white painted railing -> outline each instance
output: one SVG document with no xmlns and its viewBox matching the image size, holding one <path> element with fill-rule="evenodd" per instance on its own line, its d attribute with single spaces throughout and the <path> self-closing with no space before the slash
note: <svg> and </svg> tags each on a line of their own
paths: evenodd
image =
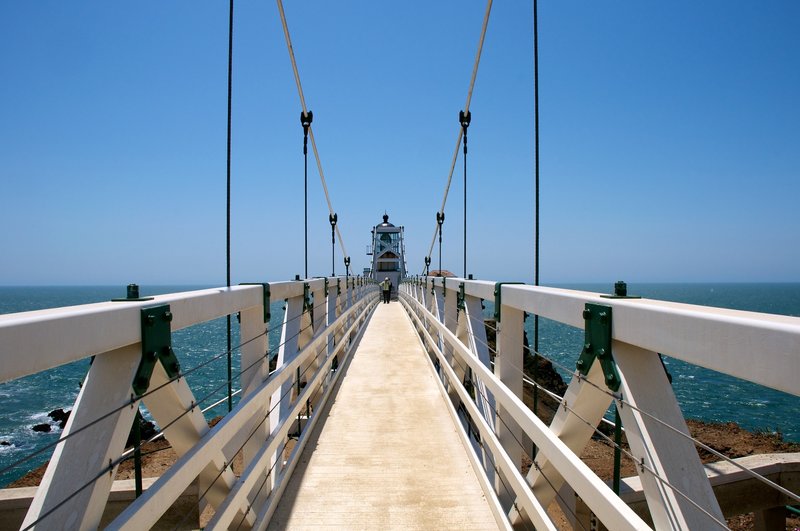
<svg viewBox="0 0 800 531">
<path fill-rule="evenodd" d="M 99 524 L 140 401 L 144 404 L 180 458 L 111 524 L 111 528 L 144 529 L 153 526 L 194 480 L 198 482 L 201 508 L 209 503 L 215 510 L 211 527 L 265 527 L 315 421 L 338 375 L 333 363 L 349 357 L 378 298 L 377 287 L 360 279 L 337 277 L 221 288 L 156 296 L 152 300 L 101 303 L 0 316 L 0 383 L 89 357 L 95 357 L 22 527 L 48 529 L 92 529 Z M 170 377 L 161 362 L 155 364 L 147 391 L 136 397 L 131 384 L 143 359 L 156 353 L 143 352 L 143 309 L 167 305 L 171 331 L 227 315 L 239 314 L 242 398 L 232 411 L 210 430 L 184 377 Z M 277 369 L 269 374 L 269 302 L 285 300 L 285 314 L 271 318 L 281 326 L 281 339 L 277 348 Z M 236 478 L 230 465 L 238 452 L 243 454 L 244 472 Z"/>
<path fill-rule="evenodd" d="M 476 449 L 474 461 L 495 490 L 486 495 L 498 496 L 510 522 L 531 521 L 539 529 L 554 529 L 546 508 L 556 499 L 568 515 L 576 493 L 608 529 L 640 529 L 648 526 L 578 458 L 612 401 L 616 401 L 631 452 L 639 465 L 638 471 L 654 526 L 658 529 L 711 529 L 725 527 L 725 521 L 657 353 L 800 396 L 800 318 L 796 318 L 641 299 L 608 298 L 595 293 L 455 278 L 421 277 L 402 283 L 400 298 L 438 365 L 444 388 L 455 404 L 462 404 L 480 434 L 481 444 L 467 443 Z M 621 385 L 616 393 L 608 389 L 600 362 L 596 360 L 581 376 L 576 370 L 551 425 L 546 426 L 523 403 L 523 327 L 525 312 L 583 329 L 586 303 L 607 307 L 603 317 L 610 319 L 611 349 Z M 480 302 L 494 301 L 497 320 L 496 356 L 491 366 Z M 520 473 L 523 441 L 532 441 L 538 450 L 529 473 L 523 478 Z M 462 384 L 468 371 L 476 391 L 473 396 Z"/>
</svg>

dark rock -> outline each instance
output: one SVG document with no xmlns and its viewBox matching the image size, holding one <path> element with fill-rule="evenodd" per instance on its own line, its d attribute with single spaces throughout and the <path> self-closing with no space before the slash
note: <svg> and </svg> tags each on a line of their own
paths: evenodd
<svg viewBox="0 0 800 531">
<path fill-rule="evenodd" d="M 153 422 L 147 421 L 142 420 L 141 425 L 141 429 L 142 439 L 149 439 L 155 436 L 157 432 L 156 428 Z"/>
<path fill-rule="evenodd" d="M 44 432 L 46 433 L 51 431 L 51 427 L 49 423 L 43 423 L 41 424 L 33 425 L 32 430 L 36 432 Z"/>
<path fill-rule="evenodd" d="M 72 411 L 65 411 L 59 407 L 58 409 L 51 411 L 48 415 L 52 420 L 58 424 L 59 428 L 63 430 Z"/>
<path fill-rule="evenodd" d="M 12 444 L 9 441 L 1 440 L 0 441 L 0 446 L 9 446 Z"/>
<path fill-rule="evenodd" d="M 140 422 L 139 427 L 140 425 L 141 440 L 143 443 L 156 435 L 157 431 L 154 423 L 145 420 L 141 417 L 137 416 Z M 134 446 L 133 435 L 133 426 L 126 442 L 126 448 L 132 447 Z"/>
</svg>

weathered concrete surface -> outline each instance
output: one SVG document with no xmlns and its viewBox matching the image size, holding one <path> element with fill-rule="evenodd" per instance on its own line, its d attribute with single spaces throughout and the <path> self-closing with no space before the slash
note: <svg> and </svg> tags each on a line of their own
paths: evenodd
<svg viewBox="0 0 800 531">
<path fill-rule="evenodd" d="M 341 386 L 331 403 L 329 414 L 308 443 L 268 529 L 316 529 L 321 528 L 374 529 L 498 529 L 459 439 L 420 344 L 401 305 L 394 303 L 379 305 L 341 381 Z"/>
</svg>

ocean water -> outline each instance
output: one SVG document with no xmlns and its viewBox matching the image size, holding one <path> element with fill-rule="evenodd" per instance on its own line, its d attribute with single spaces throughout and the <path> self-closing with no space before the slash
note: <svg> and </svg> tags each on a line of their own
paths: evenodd
<svg viewBox="0 0 800 531">
<path fill-rule="evenodd" d="M 782 433 L 786 440 L 800 441 L 800 398 L 665 357 L 665 363 L 673 378 L 673 387 L 686 417 L 719 422 L 735 421 L 747 429 Z M 56 427 L 49 433 L 37 433 L 30 430 L 33 425 L 50 421 L 46 413 L 57 408 L 71 409 L 89 365 L 87 359 L 59 368 L 0 384 L 0 440 L 11 444 L 0 446 L 0 471 L 8 467 L 37 449 L 56 441 L 60 432 Z M 629 293 L 656 299 L 795 316 L 800 316 L 800 283 L 794 284 L 629 284 Z M 221 357 L 186 377 L 202 409 L 224 398 L 227 391 L 226 320 L 222 318 L 172 333 L 173 347 L 184 370 L 197 366 L 213 357 Z M 104 301 L 124 296 L 125 287 L 0 287 L 0 314 Z M 570 369 L 574 367 L 583 343 L 583 330 L 543 319 L 540 323 L 540 352 L 558 364 Z M 0 486 L 12 481 L 49 459 L 48 451 L 14 468 L 0 473 Z M 209 286 L 141 286 L 142 296 L 200 289 Z M 273 303 L 270 349 L 279 344 L 281 301 Z M 613 286 L 596 284 L 558 286 L 597 292 L 610 292 Z M 209 419 L 228 410 L 224 403 L 205 413 Z M 233 346 L 239 343 L 237 322 L 233 318 Z M 233 356 L 233 374 L 239 372 L 239 357 L 236 351 Z M 531 338 L 533 331 L 532 318 L 525 323 Z"/>
<path fill-rule="evenodd" d="M 60 431 L 54 423 L 50 433 L 32 432 L 32 426 L 51 421 L 46 414 L 56 408 L 71 409 L 89 367 L 89 360 L 81 360 L 70 364 L 8 382 L 0 383 L 0 440 L 11 444 L 0 446 L 0 471 L 8 467 L 38 449 L 57 441 Z M 218 319 L 173 332 L 172 345 L 184 372 L 215 357 L 219 358 L 186 376 L 200 407 L 204 409 L 227 396 L 227 355 L 226 318 Z M 125 287 L 92 286 L 88 287 L 0 287 L 0 314 L 107 301 L 111 299 L 125 296 Z M 51 449 L 9 470 L 0 473 L 0 485 L 5 485 L 45 462 L 52 453 Z M 145 296 L 203 289 L 211 286 L 140 286 L 140 294 Z M 280 342 L 280 318 L 284 304 L 280 301 L 272 304 L 272 319 L 269 340 L 271 350 Z M 227 411 L 227 401 L 206 412 L 208 420 Z M 232 345 L 239 345 L 238 321 L 232 318 Z M 232 358 L 233 375 L 239 374 L 239 351 L 234 351 Z M 233 389 L 238 389 L 238 380 L 234 379 Z M 235 395 L 233 400 L 234 406 L 238 399 Z M 149 416 L 143 406 L 145 417 Z"/>
</svg>

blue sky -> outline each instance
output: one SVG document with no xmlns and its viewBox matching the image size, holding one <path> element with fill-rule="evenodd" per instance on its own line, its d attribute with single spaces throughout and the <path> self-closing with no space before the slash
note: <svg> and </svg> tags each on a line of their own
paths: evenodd
<svg viewBox="0 0 800 531">
<path fill-rule="evenodd" d="M 794 1 L 592 2 L 540 1 L 541 246 L 543 283 L 594 281 L 799 281 L 800 113 L 800 3 Z M 227 1 L 132 3 L 36 1 L 0 4 L 0 182 L 2 186 L 0 284 L 225 284 Z M 355 271 L 365 266 L 370 229 L 387 209 L 393 222 L 405 226 L 409 269 L 420 272 L 433 233 L 458 130 L 457 115 L 465 103 L 485 2 L 286 2 L 285 9 L 332 201 Z M 275 3 L 239 1 L 235 13 L 232 192 L 233 282 L 289 279 L 303 270 L 303 163 L 299 103 Z M 471 107 L 468 200 L 468 270 L 478 278 L 532 281 L 534 220 L 532 4 L 524 2 L 495 2 Z M 314 163 L 309 163 L 310 275 L 330 274 L 330 232 L 327 209 Z M 460 158 L 446 209 L 443 266 L 461 274 L 463 191 Z M 337 272 L 344 270 L 337 246 Z"/>
</svg>

